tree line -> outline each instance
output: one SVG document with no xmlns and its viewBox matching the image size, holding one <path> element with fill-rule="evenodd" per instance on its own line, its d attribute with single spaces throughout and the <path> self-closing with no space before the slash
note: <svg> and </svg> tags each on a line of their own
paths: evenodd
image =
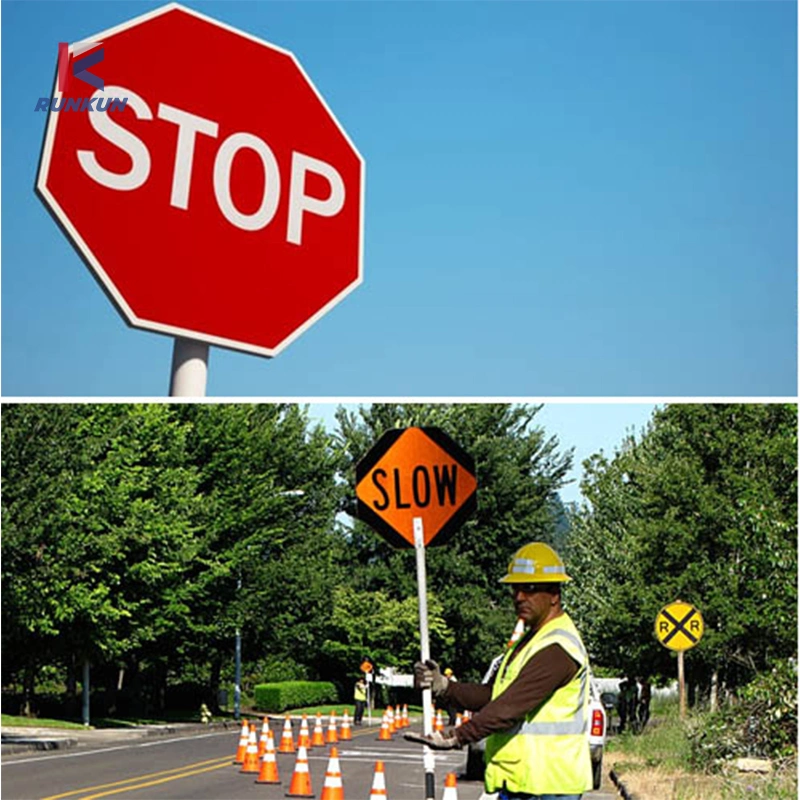
<svg viewBox="0 0 800 800">
<path fill-rule="evenodd" d="M 354 412 L 340 407 L 333 432 L 311 421 L 306 407 L 290 404 L 27 404 L 2 407 L 2 676 L 4 689 L 19 688 L 23 708 L 35 711 L 35 692 L 46 677 L 75 699 L 82 666 L 88 660 L 108 712 L 159 712 L 186 686 L 213 704 L 219 688 L 232 683 L 234 631 L 242 630 L 245 683 L 291 679 L 330 679 L 347 692 L 365 655 L 378 666 L 409 670 L 419 651 L 414 551 L 394 549 L 353 516 L 355 465 L 386 429 L 414 425 L 440 426 L 474 457 L 478 480 L 478 511 L 447 545 L 427 551 L 430 651 L 464 678 L 478 679 L 515 626 L 509 595 L 498 583 L 514 550 L 533 538 L 549 541 L 564 555 L 574 580 L 564 595 L 597 665 L 667 676 L 675 670 L 651 633 L 656 611 L 677 594 L 700 605 L 706 618 L 706 636 L 696 661 L 730 687 L 796 651 L 796 410 L 786 405 L 674 405 L 657 411 L 646 431 L 623 442 L 613 459 L 599 454 L 585 463 L 584 505 L 564 510 L 559 497 L 574 456 L 536 422 L 540 405 L 477 404 L 374 404 Z"/>
</svg>

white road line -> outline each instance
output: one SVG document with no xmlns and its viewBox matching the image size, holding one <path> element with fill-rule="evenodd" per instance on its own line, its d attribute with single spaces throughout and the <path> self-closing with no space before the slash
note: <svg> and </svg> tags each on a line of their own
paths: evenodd
<svg viewBox="0 0 800 800">
<path fill-rule="evenodd" d="M 0 763 L 0 767 L 7 767 L 47 760 L 80 757 L 128 749 L 154 746 L 195 739 L 199 739 L 222 735 L 231 735 L 231 731 L 185 736 L 172 739 L 163 739 L 134 744 L 121 745 L 112 747 L 92 749 L 84 751 L 16 759 L 12 761 L 4 760 Z"/>
</svg>

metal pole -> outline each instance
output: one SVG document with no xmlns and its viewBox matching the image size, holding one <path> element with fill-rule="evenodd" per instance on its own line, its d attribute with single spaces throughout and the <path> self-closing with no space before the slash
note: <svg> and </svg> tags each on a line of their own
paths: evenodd
<svg viewBox="0 0 800 800">
<path fill-rule="evenodd" d="M 240 717 L 241 693 L 241 630 L 237 623 L 235 631 L 235 673 L 234 696 L 234 718 L 238 721 Z M 241 593 L 242 581 L 241 574 L 237 580 L 237 601 Z"/>
<path fill-rule="evenodd" d="M 241 690 L 241 632 L 237 626 L 235 633 L 235 674 L 234 697 L 234 716 L 237 721 L 240 719 Z"/>
<path fill-rule="evenodd" d="M 90 726 L 90 663 L 88 659 L 85 659 L 83 666 L 83 678 L 82 697 L 83 701 L 82 714 L 82 721 L 85 726 Z"/>
<path fill-rule="evenodd" d="M 414 542 L 416 558 L 420 628 L 421 660 L 424 662 L 430 659 L 426 582 L 426 569 L 424 535 L 422 518 L 414 517 L 413 522 Z M 435 800 L 434 753 L 428 746 L 423 746 L 423 763 L 425 774 L 425 800 Z M 425 689 L 422 693 L 423 715 L 423 732 L 426 736 L 432 733 L 432 689 Z"/>
<path fill-rule="evenodd" d="M 175 337 L 171 373 L 170 396 L 177 397 L 202 397 L 206 394 L 209 348 L 208 343 L 177 337 Z"/>
<path fill-rule="evenodd" d="M 678 651 L 678 672 L 680 707 L 680 718 L 683 720 L 686 716 L 686 703 L 685 682 L 684 659 L 684 651 Z"/>
</svg>

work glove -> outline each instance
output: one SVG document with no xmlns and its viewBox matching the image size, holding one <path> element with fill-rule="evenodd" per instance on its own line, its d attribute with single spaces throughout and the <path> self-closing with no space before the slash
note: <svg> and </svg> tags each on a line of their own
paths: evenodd
<svg viewBox="0 0 800 800">
<path fill-rule="evenodd" d="M 428 735 L 409 733 L 404 734 L 404 738 L 409 741 L 426 745 L 434 750 L 442 750 L 461 749 L 462 745 L 455 735 L 453 729 L 443 731 L 436 731 Z"/>
<path fill-rule="evenodd" d="M 425 662 L 416 662 L 414 666 L 414 684 L 416 689 L 420 690 L 431 689 L 435 698 L 445 693 L 449 685 L 449 680 L 441 673 L 438 664 L 434 661 L 428 660 Z"/>
</svg>

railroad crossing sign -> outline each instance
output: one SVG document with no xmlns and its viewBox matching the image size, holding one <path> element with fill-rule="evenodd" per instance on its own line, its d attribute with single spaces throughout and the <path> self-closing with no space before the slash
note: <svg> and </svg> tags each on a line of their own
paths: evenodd
<svg viewBox="0 0 800 800">
<path fill-rule="evenodd" d="M 359 516 L 395 547 L 406 548 L 415 546 L 414 525 L 420 525 L 424 531 L 424 546 L 444 544 L 476 508 L 476 481 L 474 460 L 443 431 L 429 426 L 390 430 L 384 434 L 356 467 L 356 492 Z"/>
<path fill-rule="evenodd" d="M 704 625 L 702 615 L 698 609 L 690 604 L 677 599 L 660 610 L 656 618 L 655 627 L 656 636 L 663 646 L 676 651 L 685 651 L 697 645 L 701 638 L 704 630 Z"/>
</svg>

